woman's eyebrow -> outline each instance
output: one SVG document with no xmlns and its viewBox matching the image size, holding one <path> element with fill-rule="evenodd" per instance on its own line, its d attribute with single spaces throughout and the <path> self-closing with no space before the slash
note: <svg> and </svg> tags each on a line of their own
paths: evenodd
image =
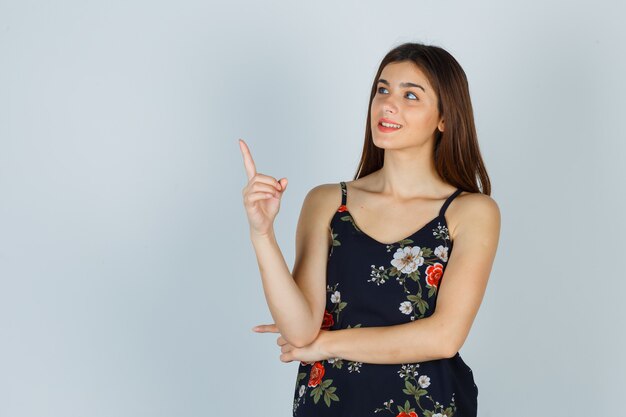
<svg viewBox="0 0 626 417">
<path fill-rule="evenodd" d="M 421 85 L 409 82 L 402 82 L 401 84 L 400 82 L 400 87 L 416 87 L 422 89 L 425 93 L 425 89 Z M 386 80 L 381 78 L 381 79 L 378 80 L 379 83 L 382 83 L 388 86 L 389 86 L 389 82 Z"/>
</svg>

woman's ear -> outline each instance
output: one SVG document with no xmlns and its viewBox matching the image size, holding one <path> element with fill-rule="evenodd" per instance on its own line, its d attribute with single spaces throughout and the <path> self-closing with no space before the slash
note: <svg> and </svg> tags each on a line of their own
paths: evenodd
<svg viewBox="0 0 626 417">
<path fill-rule="evenodd" d="M 444 120 L 442 119 L 439 124 L 438 127 L 438 131 L 439 129 L 442 133 L 444 130 Z"/>
</svg>

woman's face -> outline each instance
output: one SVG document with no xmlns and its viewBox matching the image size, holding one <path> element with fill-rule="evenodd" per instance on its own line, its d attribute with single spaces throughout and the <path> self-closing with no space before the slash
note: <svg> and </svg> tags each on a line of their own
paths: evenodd
<svg viewBox="0 0 626 417">
<path fill-rule="evenodd" d="M 411 61 L 389 63 L 385 66 L 377 83 L 376 92 L 371 105 L 371 127 L 374 144 L 379 148 L 388 149 L 399 149 L 423 145 L 434 139 L 435 129 L 444 130 L 443 120 L 439 116 L 437 106 L 437 97 L 425 74 Z M 400 128 L 388 128 L 381 125 L 381 119 L 400 125 Z"/>
</svg>

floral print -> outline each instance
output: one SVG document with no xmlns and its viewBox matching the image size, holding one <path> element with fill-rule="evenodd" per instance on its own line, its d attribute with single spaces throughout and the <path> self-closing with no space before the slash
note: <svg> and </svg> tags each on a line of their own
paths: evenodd
<svg viewBox="0 0 626 417">
<path fill-rule="evenodd" d="M 424 317 L 430 305 L 422 296 L 423 292 L 420 280 L 421 274 L 420 267 L 427 265 L 423 271 L 425 278 L 425 285 L 428 289 L 427 298 L 436 297 L 436 292 L 443 273 L 444 267 L 440 261 L 447 262 L 448 252 L 448 247 L 446 243 L 438 245 L 434 250 L 427 247 L 403 245 L 410 242 L 402 241 L 389 263 L 390 267 L 371 265 L 370 277 L 367 281 L 382 285 L 391 277 L 396 276 L 396 280 L 403 288 L 407 300 L 400 303 L 399 309 L 402 314 L 411 315 L 411 320 Z M 417 290 L 414 294 L 407 288 L 406 283 L 407 277 L 417 284 Z M 441 236 L 447 236 L 447 227 L 439 225 L 434 231 Z M 419 314 L 410 314 L 419 311 Z"/>
<path fill-rule="evenodd" d="M 306 385 L 300 382 L 307 377 L 307 372 L 300 372 L 297 377 L 296 384 L 298 396 L 294 398 L 293 410 L 295 415 L 299 405 L 306 402 L 305 396 L 307 388 L 311 388 L 309 396 L 313 397 L 313 401 L 316 405 L 322 396 L 326 405 L 330 407 L 332 401 L 340 401 L 337 391 L 337 387 L 333 386 L 333 379 L 328 378 L 324 378 L 328 364 L 334 368 L 341 369 L 343 366 L 343 358 L 330 358 L 322 361 L 308 362 L 300 361 L 301 367 L 310 366 L 308 373 L 308 380 Z M 332 306 L 329 310 L 325 308 L 321 329 L 328 330 L 336 324 L 339 320 L 339 314 L 349 304 L 341 299 L 341 293 L 338 289 L 339 282 L 332 287 L 327 284 L 327 291 L 328 297 Z M 348 373 L 356 372 L 360 372 L 361 362 L 348 361 Z M 352 327 L 356 328 L 362 325 L 359 323 Z M 348 324 L 347 328 L 352 328 Z"/>
<path fill-rule="evenodd" d="M 407 274 L 409 274 L 417 270 L 424 262 L 423 252 L 419 246 L 407 246 L 403 248 L 399 248 L 393 256 L 391 263 L 398 271 Z"/>
<path fill-rule="evenodd" d="M 396 324 L 422 319 L 434 313 L 437 295 L 452 248 L 452 244 L 444 215 L 446 207 L 460 193 L 460 189 L 446 200 L 439 215 L 410 236 L 390 244 L 380 242 L 363 232 L 354 220 L 347 206 L 347 187 L 341 182 L 342 200 L 329 226 L 332 243 L 328 254 L 327 299 L 321 328 L 330 331 L 354 327 Z M 470 370 L 457 353 L 455 357 L 418 363 L 408 363 L 393 365 L 378 365 L 333 358 L 311 363 L 301 362 L 294 393 L 293 415 L 297 417 L 320 416 L 344 416 L 348 415 L 371 416 L 382 414 L 398 417 L 474 417 L 476 413 L 475 402 L 455 400 L 455 391 L 463 390 L 464 398 L 478 393 Z M 458 373 L 448 377 L 446 372 Z M 388 303 L 397 299 L 395 306 Z M 393 368 L 395 376 L 389 375 Z"/>
<path fill-rule="evenodd" d="M 384 407 L 375 409 L 374 413 L 389 411 L 393 416 L 408 415 L 412 415 L 428 417 L 440 417 L 445 416 L 452 417 L 456 411 L 456 406 L 453 393 L 449 404 L 445 406 L 437 401 L 429 394 L 427 389 L 431 384 L 431 380 L 429 376 L 425 375 L 419 375 L 418 369 L 421 365 L 418 363 L 414 364 L 403 364 L 398 372 L 399 376 L 404 379 L 405 384 L 402 392 L 413 397 L 416 406 L 413 406 L 409 399 L 405 399 L 404 406 L 397 406 L 396 410 L 398 414 L 392 410 L 393 399 L 383 402 Z M 431 403 L 428 407 L 422 403 L 424 397 Z M 419 414 L 415 411 L 419 409 Z"/>
<path fill-rule="evenodd" d="M 435 289 L 435 292 L 443 273 L 443 265 L 439 263 L 430 266 L 426 268 L 426 281 L 427 285 Z"/>
</svg>

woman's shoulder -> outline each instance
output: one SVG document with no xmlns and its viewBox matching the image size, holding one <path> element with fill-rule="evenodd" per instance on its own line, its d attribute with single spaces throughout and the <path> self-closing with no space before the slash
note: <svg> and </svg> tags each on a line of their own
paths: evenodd
<svg viewBox="0 0 626 417">
<path fill-rule="evenodd" d="M 341 202 L 341 189 L 340 182 L 342 181 L 338 181 L 334 183 L 325 183 L 314 186 L 310 189 L 307 195 L 317 202 L 322 204 L 329 200 L 336 200 Z"/>
<path fill-rule="evenodd" d="M 484 229 L 499 229 L 500 225 L 500 211 L 499 206 L 493 197 L 479 192 L 472 192 L 462 191 L 450 204 L 446 212 L 446 216 L 449 220 L 451 237 L 455 236 L 458 230 L 462 228 L 477 227 Z"/>
<path fill-rule="evenodd" d="M 471 192 L 463 190 L 453 201 L 455 207 L 460 211 L 482 211 L 484 210 L 489 211 L 498 210 L 498 205 L 494 198 L 488 195 L 478 192 Z M 454 206 L 451 204 L 450 209 Z"/>
<path fill-rule="evenodd" d="M 310 193 L 314 194 L 314 198 L 322 204 L 327 203 L 335 210 L 341 205 L 342 197 L 341 182 L 343 182 L 346 190 L 366 191 L 371 188 L 369 184 L 371 179 L 370 175 L 351 180 L 339 180 L 333 183 L 327 183 L 316 186 L 311 189 Z"/>
<path fill-rule="evenodd" d="M 319 213 L 324 213 L 324 217 L 331 217 L 341 204 L 342 200 L 342 195 L 340 183 L 342 181 L 338 181 L 334 183 L 325 183 L 314 186 L 308 192 L 305 198 L 304 204 L 307 208 Z"/>
</svg>

